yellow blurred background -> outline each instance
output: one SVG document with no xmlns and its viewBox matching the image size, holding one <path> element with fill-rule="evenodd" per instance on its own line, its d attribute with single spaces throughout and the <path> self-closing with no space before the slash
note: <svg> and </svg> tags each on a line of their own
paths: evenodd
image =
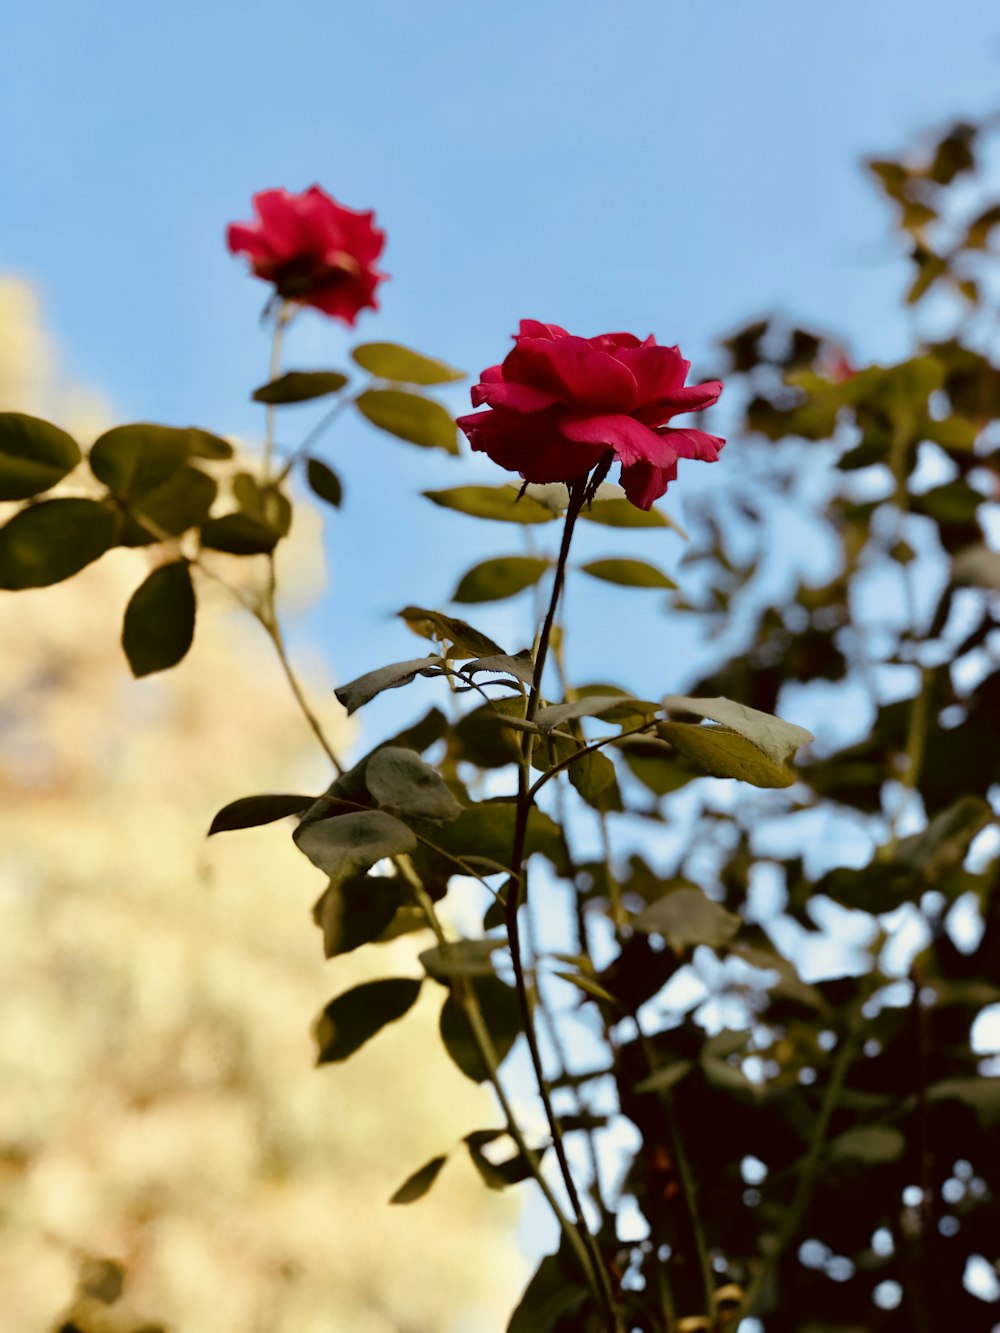
<svg viewBox="0 0 1000 1333">
<path fill-rule="evenodd" d="M 195 648 L 177 670 L 139 682 L 131 679 L 118 641 L 123 607 L 156 555 L 119 549 L 60 587 L 0 595 L 0 1325 L 14 1333 L 47 1333 L 67 1314 L 86 1264 L 111 1258 L 125 1266 L 127 1286 L 122 1302 L 77 1306 L 80 1327 L 132 1330 L 143 1319 L 175 1333 L 493 1333 L 502 1327 L 527 1274 L 513 1239 L 516 1202 L 486 1191 L 464 1156 L 456 1153 L 428 1197 L 411 1207 L 389 1207 L 386 1200 L 409 1173 L 470 1130 L 498 1124 L 489 1096 L 453 1069 L 435 1036 L 442 991 L 425 989 L 416 1012 L 381 1034 L 348 1064 L 317 1071 L 309 1024 L 327 1000 L 369 974 L 418 974 L 419 935 L 326 963 L 309 912 L 324 880 L 294 848 L 284 825 L 204 839 L 215 809 L 251 792 L 319 790 L 328 779 L 262 632 L 216 585 L 201 580 Z M 49 416 L 87 443 L 114 418 L 100 395 L 65 382 L 31 287 L 0 279 L 0 408 Z M 301 504 L 281 570 L 281 583 L 300 605 L 323 587 L 320 517 Z M 338 748 L 352 739 L 319 662 L 305 671 L 316 708 Z M 240 563 L 239 578 L 254 578 L 252 561 Z M 60 490 L 86 485 L 75 475 Z"/>
</svg>

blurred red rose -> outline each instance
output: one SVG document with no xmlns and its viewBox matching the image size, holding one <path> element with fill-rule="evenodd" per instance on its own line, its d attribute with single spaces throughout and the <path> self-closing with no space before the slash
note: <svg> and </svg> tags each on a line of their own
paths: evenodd
<svg viewBox="0 0 1000 1333">
<path fill-rule="evenodd" d="M 671 427 L 667 424 L 677 414 L 704 409 L 716 401 L 723 387 L 717 380 L 690 387 L 683 384 L 690 367 L 677 348 L 658 345 L 652 335 L 643 342 L 628 333 L 611 333 L 588 339 L 571 335 L 559 327 L 525 319 L 503 364 L 483 370 L 480 383 L 472 388 L 473 406 L 488 405 L 489 411 L 463 416 L 457 421 L 473 447 L 531 482 L 571 482 L 585 476 L 599 464 L 621 463 L 621 482 L 631 503 L 648 510 L 676 476 L 679 457 L 715 461 L 725 440 L 696 429 Z"/>
<path fill-rule="evenodd" d="M 227 230 L 227 243 L 231 252 L 248 254 L 254 274 L 274 284 L 279 297 L 314 307 L 353 326 L 359 312 L 366 307 L 377 308 L 375 285 L 387 276 L 373 266 L 385 243 L 385 234 L 373 225 L 373 212 L 356 212 L 339 204 L 316 185 L 295 196 L 282 188 L 260 192 L 252 200 L 259 221 L 231 224 Z"/>
</svg>

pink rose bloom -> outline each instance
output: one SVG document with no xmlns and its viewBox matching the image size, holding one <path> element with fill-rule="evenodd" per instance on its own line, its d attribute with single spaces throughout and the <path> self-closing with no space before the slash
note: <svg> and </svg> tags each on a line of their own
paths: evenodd
<svg viewBox="0 0 1000 1333">
<path fill-rule="evenodd" d="M 685 387 L 690 365 L 676 348 L 658 345 L 652 335 L 643 342 L 629 333 L 611 333 L 588 339 L 571 335 L 558 326 L 525 319 L 503 364 L 486 369 L 472 392 L 473 406 L 487 405 L 489 410 L 457 419 L 473 447 L 530 482 L 572 482 L 616 460 L 621 464 L 621 482 L 631 503 L 647 510 L 675 478 L 679 457 L 715 461 L 725 440 L 699 430 L 667 425 L 677 415 L 706 408 L 717 401 L 722 387 L 718 380 Z"/>
<path fill-rule="evenodd" d="M 296 196 L 283 189 L 262 191 L 252 198 L 258 221 L 232 224 L 227 228 L 227 244 L 232 253 L 247 253 L 254 275 L 273 283 L 279 297 L 316 308 L 352 326 L 362 308 L 377 308 L 375 285 L 387 276 L 373 266 L 385 244 L 385 234 L 373 225 L 373 212 L 356 212 L 337 203 L 316 184 Z"/>
</svg>

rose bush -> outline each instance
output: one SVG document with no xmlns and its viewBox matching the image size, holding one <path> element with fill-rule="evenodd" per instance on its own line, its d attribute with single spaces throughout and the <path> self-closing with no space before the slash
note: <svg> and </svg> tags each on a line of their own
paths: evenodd
<svg viewBox="0 0 1000 1333">
<path fill-rule="evenodd" d="M 387 276 L 373 267 L 385 244 L 385 234 L 373 225 L 374 212 L 358 212 L 342 206 L 316 184 L 296 196 L 281 188 L 257 193 L 252 201 L 259 221 L 231 224 L 227 230 L 227 243 L 231 252 L 248 254 L 254 275 L 273 283 L 280 298 L 313 307 L 352 326 L 362 308 L 377 308 L 376 285 Z"/>
<path fill-rule="evenodd" d="M 490 410 L 461 417 L 458 422 L 474 450 L 482 451 L 502 466 L 519 472 L 527 482 L 575 482 L 600 465 L 604 474 L 615 459 L 621 464 L 621 482 L 631 503 L 648 510 L 676 476 L 679 457 L 716 461 L 725 440 L 697 429 L 670 427 L 671 418 L 686 412 L 699 411 L 715 403 L 723 386 L 717 381 L 685 386 L 690 366 L 677 347 L 659 346 L 651 335 L 644 342 L 629 333 L 610 333 L 591 338 L 575 336 L 558 326 L 523 319 L 514 346 L 502 364 L 485 369 L 472 391 L 472 405 Z"/>
</svg>

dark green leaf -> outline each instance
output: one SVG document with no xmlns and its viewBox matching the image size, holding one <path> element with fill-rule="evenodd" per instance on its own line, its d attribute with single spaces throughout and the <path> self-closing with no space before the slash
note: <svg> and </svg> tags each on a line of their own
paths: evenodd
<svg viewBox="0 0 1000 1333">
<path fill-rule="evenodd" d="M 556 516 L 551 509 L 526 495 L 519 499 L 519 488 L 507 484 L 498 486 L 465 486 L 422 492 L 436 505 L 475 517 L 527 525 L 553 521 Z"/>
<path fill-rule="evenodd" d="M 335 696 L 350 715 L 384 691 L 401 687 L 409 683 L 418 675 L 430 676 L 443 674 L 443 659 L 434 655 L 393 664 L 371 671 L 335 690 Z"/>
<path fill-rule="evenodd" d="M 594 561 L 581 566 L 582 571 L 599 580 L 622 586 L 641 588 L 674 589 L 678 586 L 674 581 L 656 567 L 644 561 L 622 558 L 611 558 Z"/>
<path fill-rule="evenodd" d="M 411 749 L 384 745 L 372 755 L 365 768 L 365 780 L 369 793 L 380 807 L 405 819 L 414 819 L 437 825 L 451 823 L 461 815 L 462 808 L 437 770 L 426 763 Z"/>
<path fill-rule="evenodd" d="M 436 834 L 434 841 L 437 846 L 460 857 L 485 873 L 496 873 L 497 869 L 510 869 L 516 811 L 512 801 L 484 801 L 465 809 L 457 820 Z M 529 817 L 526 853 L 541 852 L 558 866 L 564 863 L 559 827 L 548 816 L 534 808 Z"/>
<path fill-rule="evenodd" d="M 931 1084 L 925 1092 L 929 1101 L 958 1100 L 974 1111 L 984 1129 L 992 1129 L 1000 1120 L 1000 1078 L 993 1077 L 981 1078 L 955 1078 Z"/>
<path fill-rule="evenodd" d="M 176 428 L 144 423 L 115 427 L 101 436 L 91 448 L 88 459 L 92 471 L 114 494 L 128 503 L 139 500 L 158 488 L 191 457 L 224 458 L 231 456 L 231 446 L 217 437 L 195 428 Z"/>
<path fill-rule="evenodd" d="M 315 802 L 312 796 L 285 794 L 267 794 L 239 798 L 220 809 L 214 817 L 209 830 L 209 836 L 225 831 L 234 831 L 268 824 L 292 815 L 300 815 Z"/>
<path fill-rule="evenodd" d="M 472 978 L 467 983 L 474 991 L 499 1064 L 506 1058 L 521 1030 L 520 1008 L 514 989 L 494 976 Z M 489 1072 L 482 1058 L 465 1014 L 453 995 L 449 995 L 442 1009 L 440 1027 L 442 1040 L 449 1055 L 462 1072 L 473 1081 L 482 1082 L 489 1080 Z"/>
<path fill-rule="evenodd" d="M 447 1160 L 446 1154 L 432 1159 L 407 1179 L 392 1196 L 389 1202 L 395 1205 L 412 1203 L 420 1199 L 431 1189 Z"/>
<path fill-rule="evenodd" d="M 829 1145 L 829 1154 L 832 1159 L 853 1159 L 866 1165 L 875 1165 L 894 1161 L 901 1157 L 906 1149 L 906 1138 L 898 1128 L 882 1125 L 858 1125 L 838 1135 Z"/>
<path fill-rule="evenodd" d="M 280 539 L 280 533 L 257 519 L 245 513 L 235 512 L 216 518 L 210 518 L 200 525 L 201 543 L 204 548 L 215 550 L 234 555 L 245 556 L 268 553 L 274 549 Z"/>
<path fill-rule="evenodd" d="M 420 979 L 402 978 L 389 978 L 361 984 L 337 997 L 327 1005 L 317 1022 L 316 1035 L 319 1049 L 318 1064 L 341 1062 L 348 1058 L 387 1025 L 402 1018 L 416 1002 L 422 983 Z"/>
<path fill-rule="evenodd" d="M 371 875 L 363 873 L 332 881 L 313 907 L 313 919 L 323 932 L 325 958 L 329 958 L 350 952 L 363 945 L 379 939 L 389 927 L 399 907 L 409 900 L 409 890 L 401 879 L 394 875 Z"/>
<path fill-rule="evenodd" d="M 618 786 L 615 765 L 607 756 L 598 751 L 590 751 L 569 765 L 567 772 L 571 784 L 584 800 L 593 808 L 604 812 L 619 811 L 623 808 Z"/>
<path fill-rule="evenodd" d="M 583 1285 L 577 1267 L 563 1252 L 543 1259 L 527 1287 L 507 1326 L 507 1333 L 564 1333 L 571 1327 L 583 1330 L 588 1327 L 587 1314 L 592 1308 L 589 1289 Z M 564 1322 L 570 1315 L 573 1320 L 572 1325 Z"/>
<path fill-rule="evenodd" d="M 125 611 L 122 636 L 122 644 L 133 675 L 141 677 L 175 666 L 185 656 L 193 640 L 196 611 L 196 600 L 188 562 L 181 560 L 162 565 L 153 570 L 132 596 Z"/>
<path fill-rule="evenodd" d="M 343 489 L 338 475 L 324 462 L 310 456 L 307 460 L 307 479 L 310 487 L 317 496 L 335 508 L 339 508 L 343 498 Z"/>
<path fill-rule="evenodd" d="M 361 344 L 352 350 L 351 355 L 356 363 L 371 374 L 383 379 L 419 385 L 431 385 L 456 381 L 464 378 L 464 372 L 456 369 L 437 359 L 425 356 L 404 346 L 385 342 Z"/>
<path fill-rule="evenodd" d="M 484 1150 L 486 1144 L 494 1141 L 503 1135 L 504 1131 L 474 1131 L 464 1138 L 472 1162 L 484 1183 L 492 1190 L 502 1190 L 512 1182 L 506 1172 L 487 1157 Z M 518 1164 L 523 1160 L 519 1156 L 513 1160 Z"/>
<path fill-rule="evenodd" d="M 337 371 L 289 371 L 278 378 L 257 388 L 252 395 L 254 401 L 265 404 L 278 405 L 300 403 L 339 392 L 348 382 L 347 376 Z"/>
<path fill-rule="evenodd" d="M 463 575 L 453 595 L 453 601 L 468 603 L 495 601 L 510 597 L 535 584 L 551 566 L 550 560 L 534 557 L 510 556 L 491 559 L 476 565 Z"/>
<path fill-rule="evenodd" d="M 507 945 L 501 939 L 461 939 L 448 942 L 446 950 L 438 945 L 422 952 L 419 957 L 428 975 L 439 981 L 445 982 L 454 977 L 493 976 L 495 971 L 492 961 L 492 954 Z"/>
<path fill-rule="evenodd" d="M 72 576 L 117 544 L 120 531 L 120 517 L 106 504 L 83 498 L 66 498 L 43 501 L 18 511 L 0 530 L 0 588 L 13 590 L 55 584 Z"/>
<path fill-rule="evenodd" d="M 663 796 L 675 791 L 699 775 L 692 765 L 671 746 L 656 737 L 635 736 L 618 743 L 615 748 L 620 750 L 629 769 L 654 795 Z"/>
<path fill-rule="evenodd" d="M 662 1065 L 636 1085 L 635 1089 L 636 1093 L 666 1092 L 683 1079 L 691 1070 L 694 1066 L 691 1060 L 681 1059 Z"/>
<path fill-rule="evenodd" d="M 462 669 L 463 675 L 474 676 L 480 672 L 508 674 L 530 686 L 533 680 L 533 664 L 530 651 L 524 650 L 516 655 L 496 654 L 469 662 Z"/>
<path fill-rule="evenodd" d="M 289 499 L 275 482 L 263 482 L 248 472 L 240 472 L 232 480 L 232 491 L 241 512 L 277 533 L 280 538 L 288 534 L 291 526 L 292 511 Z"/>
<path fill-rule="evenodd" d="M 19 413 L 0 413 L 0 501 L 14 501 L 31 498 L 51 488 L 75 468 L 82 457 L 79 447 L 68 434 L 47 421 Z"/>
<path fill-rule="evenodd" d="M 372 389 L 364 392 L 355 401 L 359 410 L 373 425 L 399 438 L 421 446 L 439 448 L 451 454 L 459 453 L 456 426 L 450 414 L 439 403 L 421 396 L 394 389 Z"/>
<path fill-rule="evenodd" d="M 404 823 L 383 811 L 364 811 L 317 819 L 301 824 L 293 836 L 301 851 L 334 881 L 368 870 L 381 859 L 413 851 L 417 845 L 416 837 Z"/>
<path fill-rule="evenodd" d="M 645 933 L 661 935 L 675 952 L 680 953 L 701 945 L 720 948 L 728 944 L 740 927 L 740 918 L 706 896 L 699 888 L 687 888 L 673 891 L 646 907 L 634 920 L 635 928 Z"/>
</svg>

